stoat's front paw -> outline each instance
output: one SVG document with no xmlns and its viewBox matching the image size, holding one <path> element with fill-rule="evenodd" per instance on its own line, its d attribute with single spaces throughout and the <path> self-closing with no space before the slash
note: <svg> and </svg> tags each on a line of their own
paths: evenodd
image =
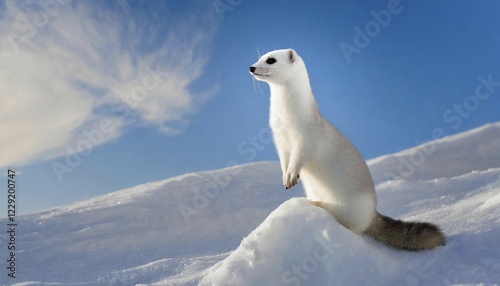
<svg viewBox="0 0 500 286">
<path fill-rule="evenodd" d="M 289 189 L 296 185 L 299 181 L 300 177 L 298 171 L 287 171 L 283 176 L 283 182 L 285 189 Z"/>
</svg>

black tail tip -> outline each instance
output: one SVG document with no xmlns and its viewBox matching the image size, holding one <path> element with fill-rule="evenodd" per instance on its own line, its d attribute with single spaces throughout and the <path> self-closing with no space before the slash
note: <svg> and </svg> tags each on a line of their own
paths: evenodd
<svg viewBox="0 0 500 286">
<path fill-rule="evenodd" d="M 446 238 L 443 233 L 439 227 L 431 223 L 423 222 L 416 222 L 414 223 L 407 223 L 409 226 L 407 232 L 408 238 L 414 242 L 414 249 L 408 249 L 411 250 L 417 250 L 415 251 L 423 250 L 432 249 L 439 246 L 446 246 Z"/>
</svg>

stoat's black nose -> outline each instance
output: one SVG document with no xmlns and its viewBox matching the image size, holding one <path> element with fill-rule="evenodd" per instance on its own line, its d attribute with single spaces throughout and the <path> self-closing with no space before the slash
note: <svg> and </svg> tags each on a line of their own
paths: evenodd
<svg viewBox="0 0 500 286">
<path fill-rule="evenodd" d="M 252 74 L 254 72 L 256 68 L 254 67 L 250 67 L 249 69 Z"/>
</svg>

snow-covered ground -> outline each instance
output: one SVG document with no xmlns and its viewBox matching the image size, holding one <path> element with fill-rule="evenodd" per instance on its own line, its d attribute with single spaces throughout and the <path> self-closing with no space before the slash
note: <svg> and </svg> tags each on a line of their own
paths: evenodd
<svg viewBox="0 0 500 286">
<path fill-rule="evenodd" d="M 416 252 L 398 251 L 364 236 L 357 235 L 338 225 L 327 212 L 308 203 L 300 186 L 285 192 L 281 185 L 281 171 L 277 162 L 260 162 L 219 170 L 189 174 L 124 190 L 77 203 L 18 218 L 16 279 L 8 278 L 5 266 L 0 271 L 0 285 L 297 285 L 441 285 L 500 284 L 500 122 L 390 155 L 379 157 L 368 162 L 376 184 L 379 212 L 400 219 L 429 221 L 441 226 L 448 238 L 447 245 L 430 251 Z M 6 233 L 0 233 L 0 259 L 7 258 Z M 6 220 L 0 220 L 0 225 L 6 225 Z"/>
</svg>

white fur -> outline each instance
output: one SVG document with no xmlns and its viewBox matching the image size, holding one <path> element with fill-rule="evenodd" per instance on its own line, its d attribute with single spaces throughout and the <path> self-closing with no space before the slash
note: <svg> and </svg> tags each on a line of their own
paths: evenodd
<svg viewBox="0 0 500 286">
<path fill-rule="evenodd" d="M 271 91 L 270 106 L 270 123 L 283 174 L 283 183 L 286 189 L 293 187 L 299 180 L 299 174 L 303 183 L 307 198 L 331 212 L 341 224 L 355 232 L 362 233 L 369 227 L 376 213 L 376 197 L 373 182 L 366 164 L 352 143 L 344 136 L 320 114 L 310 86 L 308 75 L 305 65 L 300 56 L 293 49 L 283 49 L 269 52 L 262 56 L 251 68 L 251 74 L 257 79 L 268 83 Z M 270 64 L 265 62 L 273 57 L 277 62 Z"/>
</svg>

